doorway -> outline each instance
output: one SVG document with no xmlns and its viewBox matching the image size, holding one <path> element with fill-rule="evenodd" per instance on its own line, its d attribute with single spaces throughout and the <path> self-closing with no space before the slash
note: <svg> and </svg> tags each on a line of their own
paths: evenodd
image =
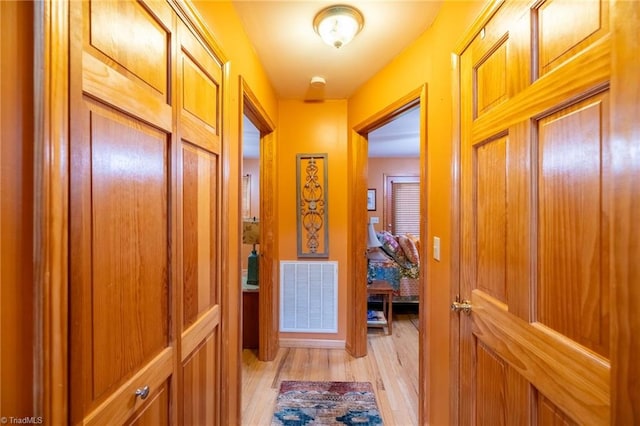
<svg viewBox="0 0 640 426">
<path fill-rule="evenodd" d="M 247 116 L 243 114 L 242 138 L 241 201 L 240 220 L 242 221 L 241 252 L 242 312 L 242 349 L 258 350 L 259 346 L 259 278 L 260 228 L 260 132 Z"/>
<path fill-rule="evenodd" d="M 257 282 L 252 283 L 257 287 L 257 317 L 250 326 L 257 327 L 257 342 L 258 358 L 263 361 L 273 360 L 279 348 L 278 341 L 279 336 L 278 297 L 278 270 L 274 260 L 278 258 L 277 249 L 276 203 L 274 199 L 276 179 L 274 126 L 271 120 L 243 78 L 240 78 L 241 103 L 240 114 L 240 127 L 243 144 L 241 151 L 240 164 L 244 163 L 244 151 L 247 150 L 247 168 L 248 174 L 241 166 L 239 188 L 243 188 L 245 181 L 248 192 L 247 200 L 256 205 L 243 212 L 243 197 L 239 197 L 239 215 L 249 214 L 250 223 L 256 217 L 259 244 Z M 250 248 L 240 247 L 237 254 L 243 256 L 240 265 L 244 264 L 244 249 L 253 251 L 253 243 Z M 247 139 L 245 147 L 245 127 L 247 127 Z M 243 314 L 242 300 L 239 296 L 241 310 Z M 251 197 L 251 190 L 259 195 Z M 238 292 L 242 291 L 242 285 L 238 285 Z M 251 216 L 253 211 L 259 215 Z M 239 240 L 242 242 L 242 234 Z M 246 174 L 250 175 L 248 180 Z"/>
<path fill-rule="evenodd" d="M 379 247 L 367 247 L 368 257 L 367 281 L 386 280 L 394 288 L 393 303 L 407 312 L 418 312 L 420 261 L 417 251 L 420 233 L 420 109 L 417 105 L 411 109 L 397 116 L 368 134 L 367 180 L 368 194 L 372 191 L 376 199 L 372 204 L 367 206 L 367 228 L 377 233 Z"/>
<path fill-rule="evenodd" d="M 348 323 L 346 348 L 352 356 L 359 357 L 367 355 L 367 271 L 366 240 L 368 215 L 367 202 L 368 179 L 367 175 L 368 165 L 369 136 L 372 132 L 413 109 L 417 109 L 419 117 L 419 134 L 420 158 L 419 164 L 420 188 L 420 241 L 426 241 L 427 232 L 426 223 L 427 204 L 426 181 L 426 118 L 427 86 L 423 85 L 385 108 L 354 127 L 351 136 L 350 156 L 353 173 L 350 182 L 350 188 L 354 195 L 350 200 L 351 222 L 350 265 L 351 285 L 348 290 L 347 303 L 355 308 L 348 311 Z M 418 282 L 419 318 L 419 352 L 418 356 L 419 370 L 419 419 L 423 418 L 426 411 L 426 398 L 422 384 L 426 382 L 424 369 L 425 357 L 428 352 L 426 333 L 426 315 L 421 305 L 426 304 L 426 271 L 422 271 Z M 421 259 L 426 259 L 426 244 L 422 244 L 418 252 Z"/>
</svg>

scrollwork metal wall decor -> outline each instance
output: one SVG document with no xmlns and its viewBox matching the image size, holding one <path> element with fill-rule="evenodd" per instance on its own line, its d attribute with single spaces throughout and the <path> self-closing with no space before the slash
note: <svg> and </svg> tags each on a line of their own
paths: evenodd
<svg viewBox="0 0 640 426">
<path fill-rule="evenodd" d="M 299 257 L 328 257 L 328 241 L 327 168 L 327 154 L 297 154 L 297 249 Z"/>
</svg>

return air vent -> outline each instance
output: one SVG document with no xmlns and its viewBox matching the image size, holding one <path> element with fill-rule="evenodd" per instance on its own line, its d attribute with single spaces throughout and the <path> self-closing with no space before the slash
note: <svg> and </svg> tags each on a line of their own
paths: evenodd
<svg viewBox="0 0 640 426">
<path fill-rule="evenodd" d="M 337 332 L 337 262 L 316 262 L 280 261 L 280 332 L 333 333 Z"/>
</svg>

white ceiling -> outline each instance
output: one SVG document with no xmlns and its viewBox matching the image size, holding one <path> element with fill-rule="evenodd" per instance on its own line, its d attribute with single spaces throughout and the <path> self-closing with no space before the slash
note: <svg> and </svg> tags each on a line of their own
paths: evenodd
<svg viewBox="0 0 640 426">
<path fill-rule="evenodd" d="M 282 1 L 259 0 L 234 0 L 233 3 L 248 36 L 279 98 L 316 100 L 323 99 L 345 99 L 351 96 L 359 87 L 387 64 L 431 25 L 441 5 L 441 0 L 355 0 L 347 3 L 361 10 L 364 17 L 364 27 L 352 42 L 338 49 L 325 44 L 313 30 L 313 20 L 316 14 L 324 8 L 341 1 L 318 0 L 314 1 L 286 0 Z M 311 89 L 310 78 L 317 75 L 326 78 L 325 90 Z"/>
<path fill-rule="evenodd" d="M 416 107 L 383 126 L 373 131 L 368 134 L 368 157 L 373 158 L 402 157 L 419 157 L 420 152 L 419 137 L 420 124 L 419 107 Z"/>
<path fill-rule="evenodd" d="M 318 11 L 341 1 L 259 0 L 234 0 L 233 4 L 276 93 L 279 98 L 318 101 L 329 99 L 347 99 L 363 84 L 387 64 L 431 25 L 441 5 L 441 0 L 363 0 L 347 2 L 362 12 L 365 22 L 362 30 L 351 43 L 339 49 L 324 44 L 313 28 L 313 20 Z M 369 134 L 369 157 L 410 157 L 419 155 L 418 141 L 419 129 L 418 111 L 414 110 Z M 248 157 L 258 157 L 258 131 L 246 119 L 244 129 L 243 153 Z M 326 86 L 319 89 L 311 87 L 310 82 L 312 76 L 325 77 Z"/>
</svg>

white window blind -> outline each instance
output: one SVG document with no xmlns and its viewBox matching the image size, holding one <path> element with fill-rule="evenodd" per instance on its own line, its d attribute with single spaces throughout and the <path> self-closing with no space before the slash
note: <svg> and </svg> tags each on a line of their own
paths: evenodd
<svg viewBox="0 0 640 426">
<path fill-rule="evenodd" d="M 416 236 L 420 236 L 420 187 L 419 183 L 409 182 L 392 182 L 392 215 L 393 219 L 392 224 L 393 229 L 392 233 L 396 235 L 401 235 L 408 233 Z"/>
</svg>

